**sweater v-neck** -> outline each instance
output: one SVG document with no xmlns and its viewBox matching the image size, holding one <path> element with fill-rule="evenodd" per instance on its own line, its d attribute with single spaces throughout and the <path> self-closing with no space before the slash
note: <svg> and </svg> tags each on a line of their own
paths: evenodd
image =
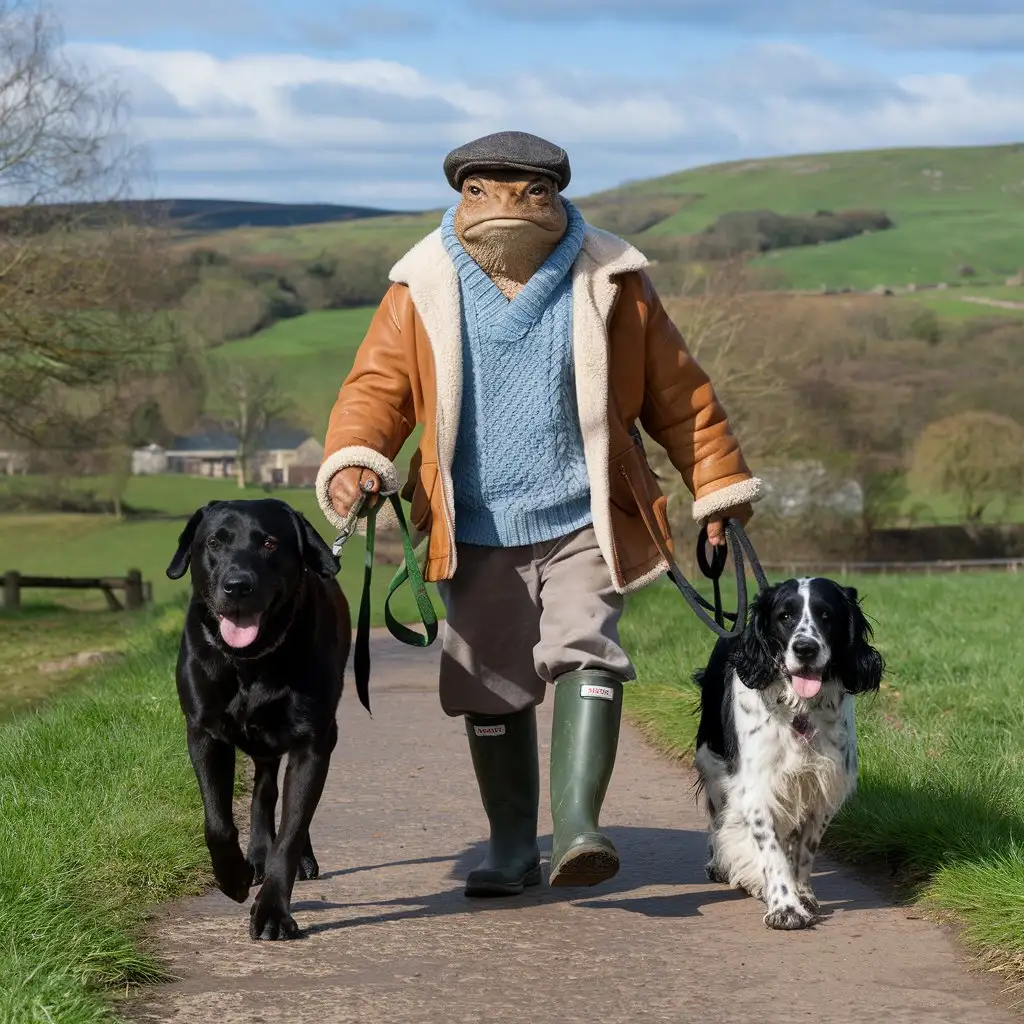
<svg viewBox="0 0 1024 1024">
<path fill-rule="evenodd" d="M 513 299 L 509 300 L 462 245 L 454 231 L 455 205 L 447 211 L 442 222 L 442 238 L 459 276 L 463 289 L 471 296 L 479 319 L 488 326 L 488 333 L 497 340 L 520 341 L 539 320 L 552 296 L 568 275 L 583 245 L 585 230 L 584 219 L 574 205 L 562 197 L 568 222 L 565 234 L 556 247 Z"/>
</svg>

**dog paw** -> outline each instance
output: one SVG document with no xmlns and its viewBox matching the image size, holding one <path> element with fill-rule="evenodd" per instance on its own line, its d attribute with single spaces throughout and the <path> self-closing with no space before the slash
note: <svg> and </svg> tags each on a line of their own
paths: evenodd
<svg viewBox="0 0 1024 1024">
<path fill-rule="evenodd" d="M 812 914 L 817 914 L 820 909 L 820 905 L 812 890 L 808 887 L 802 887 L 797 890 L 797 894 L 801 904 L 806 910 Z"/>
<path fill-rule="evenodd" d="M 216 883 L 221 892 L 235 902 L 244 903 L 254 882 L 255 874 L 254 867 L 244 858 L 239 847 L 211 851 L 211 859 Z"/>
<path fill-rule="evenodd" d="M 705 875 L 709 881 L 721 884 L 728 884 L 729 880 L 728 876 L 723 869 L 718 866 L 714 861 L 710 861 L 704 866 Z"/>
<path fill-rule="evenodd" d="M 273 900 L 261 900 L 258 896 L 250 911 L 249 933 L 252 940 L 257 941 L 264 940 L 268 941 L 291 940 L 299 938 L 300 929 L 286 907 Z"/>
<path fill-rule="evenodd" d="M 809 927 L 814 923 L 814 915 L 800 905 L 784 904 L 771 908 L 764 918 L 764 923 L 768 928 L 778 930 L 798 930 Z"/>
<path fill-rule="evenodd" d="M 297 873 L 297 879 L 301 881 L 316 880 L 319 876 L 319 866 L 315 856 L 311 853 L 305 853 L 301 856 Z"/>
</svg>

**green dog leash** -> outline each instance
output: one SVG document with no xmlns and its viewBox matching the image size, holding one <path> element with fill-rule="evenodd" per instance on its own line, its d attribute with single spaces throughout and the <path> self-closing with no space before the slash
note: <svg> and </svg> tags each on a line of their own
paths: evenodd
<svg viewBox="0 0 1024 1024">
<path fill-rule="evenodd" d="M 385 623 L 391 635 L 406 645 L 425 648 L 433 644 L 438 632 L 438 620 L 421 573 L 399 496 L 393 493 L 387 497 L 393 507 L 398 523 L 404 551 L 403 561 L 390 582 L 384 608 Z M 357 693 L 361 704 L 370 712 L 369 689 L 370 668 L 371 588 L 375 546 L 377 507 L 366 513 L 366 530 L 363 583 L 353 657 L 353 664 Z M 420 633 L 399 622 L 390 606 L 395 594 L 406 581 L 410 584 L 424 633 Z M 363 495 L 353 508 L 349 524 L 337 537 L 332 547 L 337 557 L 345 544 L 355 532 L 356 522 L 369 495 Z"/>
</svg>

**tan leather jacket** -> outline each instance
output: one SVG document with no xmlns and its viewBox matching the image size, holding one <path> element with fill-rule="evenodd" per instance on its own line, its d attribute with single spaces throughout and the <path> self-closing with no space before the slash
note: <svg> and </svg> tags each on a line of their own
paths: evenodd
<svg viewBox="0 0 1024 1024">
<path fill-rule="evenodd" d="M 637 422 L 665 450 L 695 497 L 693 513 L 695 520 L 760 497 L 760 481 L 752 477 L 709 380 L 670 321 L 645 272 L 646 260 L 636 249 L 612 235 L 588 226 L 582 251 L 573 266 L 573 348 L 578 407 L 591 488 L 593 527 L 617 590 L 629 593 L 664 574 L 672 541 L 663 497 L 632 430 Z M 425 428 L 402 496 L 411 501 L 410 521 L 429 536 L 426 576 L 431 582 L 451 578 L 456 569 L 452 468 L 461 402 L 462 342 L 458 276 L 437 231 L 420 242 L 391 270 L 392 285 L 376 313 L 331 413 L 317 489 L 322 511 L 335 526 L 342 526 L 328 494 L 331 477 L 345 466 L 363 466 L 380 474 L 384 492 L 395 492 L 402 486 L 393 461 L 418 422 Z"/>
</svg>

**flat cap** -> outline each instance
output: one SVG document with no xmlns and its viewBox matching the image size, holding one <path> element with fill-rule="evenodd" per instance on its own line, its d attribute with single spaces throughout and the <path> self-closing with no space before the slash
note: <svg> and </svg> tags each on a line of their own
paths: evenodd
<svg viewBox="0 0 1024 1024">
<path fill-rule="evenodd" d="M 563 190 L 570 182 L 570 168 L 568 156 L 564 149 L 534 135 L 521 132 L 509 131 L 492 134 L 468 143 L 450 152 L 444 160 L 444 172 L 449 183 L 455 190 L 460 190 L 465 179 L 471 174 L 487 171 L 506 171 L 513 170 L 544 174 L 556 181 L 559 191 Z"/>
</svg>

